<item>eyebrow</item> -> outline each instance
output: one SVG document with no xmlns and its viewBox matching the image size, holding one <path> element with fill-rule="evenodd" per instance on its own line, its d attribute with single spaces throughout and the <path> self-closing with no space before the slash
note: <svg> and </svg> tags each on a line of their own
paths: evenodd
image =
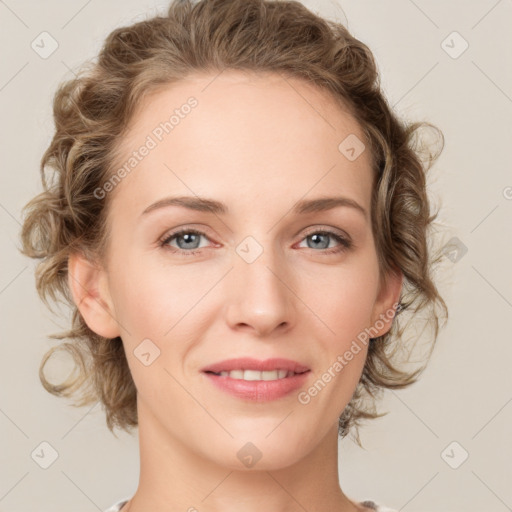
<svg viewBox="0 0 512 512">
<path fill-rule="evenodd" d="M 181 206 L 196 211 L 224 215 L 228 213 L 229 209 L 224 203 L 211 199 L 195 196 L 178 196 L 174 197 L 166 197 L 148 206 L 142 213 L 143 216 L 155 210 L 170 206 Z M 302 200 L 297 202 L 292 209 L 292 213 L 300 215 L 311 213 L 321 212 L 333 209 L 337 207 L 349 207 L 358 211 L 367 219 L 367 213 L 364 207 L 352 199 L 347 197 L 338 196 L 336 197 L 322 197 L 310 200 Z"/>
</svg>

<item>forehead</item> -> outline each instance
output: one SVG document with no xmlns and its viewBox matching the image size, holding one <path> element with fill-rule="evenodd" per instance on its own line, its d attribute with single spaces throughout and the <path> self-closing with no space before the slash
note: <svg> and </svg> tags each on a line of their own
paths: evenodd
<svg viewBox="0 0 512 512">
<path fill-rule="evenodd" d="M 369 150 L 365 150 L 356 160 L 349 160 L 340 148 L 340 144 L 355 137 L 362 143 L 364 138 L 361 128 L 351 114 L 326 91 L 310 84 L 304 80 L 274 73 L 249 73 L 237 71 L 225 71 L 220 74 L 197 74 L 175 83 L 162 86 L 141 101 L 120 144 L 115 169 L 127 163 L 144 146 L 150 148 L 131 168 L 129 173 L 115 191 L 115 195 L 130 197 L 130 202 L 142 209 L 149 202 L 171 194 L 214 196 L 226 201 L 254 199 L 270 205 L 285 198 L 298 200 L 310 194 L 317 196 L 338 191 L 368 205 L 372 179 Z"/>
</svg>

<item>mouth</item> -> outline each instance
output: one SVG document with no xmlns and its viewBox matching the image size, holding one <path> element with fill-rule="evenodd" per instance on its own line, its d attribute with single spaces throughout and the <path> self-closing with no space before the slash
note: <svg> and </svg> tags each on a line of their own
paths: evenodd
<svg viewBox="0 0 512 512">
<path fill-rule="evenodd" d="M 207 379 L 215 388 L 236 398 L 252 402 L 269 402 L 288 397 L 294 392 L 306 385 L 310 370 L 299 373 L 286 370 L 279 373 L 279 370 L 273 371 L 234 370 L 227 372 L 217 372 L 209 371 L 203 372 Z"/>
<path fill-rule="evenodd" d="M 215 372 L 209 371 L 203 372 L 205 373 L 214 375 L 220 377 L 228 377 L 235 380 L 254 381 L 271 381 L 284 379 L 292 377 L 296 375 L 301 375 L 310 371 L 311 370 L 307 370 L 300 372 L 284 369 L 279 369 L 266 371 L 262 371 L 246 369 L 235 369 L 235 370 Z"/>
<path fill-rule="evenodd" d="M 311 368 L 292 360 L 281 358 L 275 358 L 264 360 L 259 360 L 251 358 L 239 358 L 217 362 L 200 370 L 216 388 L 237 398 L 257 402 L 266 402 L 283 398 L 305 385 L 311 372 Z"/>
<path fill-rule="evenodd" d="M 299 374 L 310 370 L 309 367 L 296 361 L 284 358 L 272 358 L 260 360 L 249 357 L 240 357 L 238 358 L 225 360 L 217 362 L 202 368 L 201 371 L 226 376 L 226 372 L 237 372 L 233 378 L 244 378 L 240 372 L 247 376 L 247 380 L 265 380 L 265 378 L 285 378 L 289 372 Z M 276 377 L 272 372 L 278 372 Z M 263 377 L 259 374 L 263 374 Z"/>
</svg>

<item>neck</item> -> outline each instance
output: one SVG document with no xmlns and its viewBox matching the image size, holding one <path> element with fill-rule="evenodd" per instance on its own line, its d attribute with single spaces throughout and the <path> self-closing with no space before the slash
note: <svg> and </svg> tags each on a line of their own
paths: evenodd
<svg viewBox="0 0 512 512">
<path fill-rule="evenodd" d="M 121 512 L 167 512 L 179 510 L 190 512 L 239 512 L 242 504 L 243 512 L 259 512 L 263 509 L 279 512 L 335 510 L 339 512 L 354 512 L 364 509 L 345 496 L 339 485 L 338 464 L 338 440 L 337 423 L 332 427 L 312 452 L 288 466 L 283 468 L 276 460 L 270 469 L 258 469 L 258 462 L 253 467 L 241 470 L 228 465 L 223 466 L 190 448 L 164 428 L 150 412 L 139 402 L 140 477 L 137 492 Z"/>
</svg>

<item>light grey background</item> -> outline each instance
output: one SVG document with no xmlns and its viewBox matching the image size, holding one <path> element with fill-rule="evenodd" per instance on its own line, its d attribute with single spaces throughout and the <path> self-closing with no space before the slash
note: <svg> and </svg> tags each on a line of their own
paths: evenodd
<svg viewBox="0 0 512 512">
<path fill-rule="evenodd" d="M 349 440 L 341 441 L 340 478 L 343 490 L 352 498 L 371 499 L 405 512 L 436 511 L 498 512 L 512 510 L 511 462 L 512 386 L 511 371 L 512 263 L 512 129 L 512 1 L 347 0 L 339 3 L 326 1 L 304 2 L 309 8 L 347 23 L 350 30 L 374 51 L 389 100 L 405 118 L 429 120 L 443 130 L 447 144 L 433 171 L 430 184 L 433 203 L 442 205 L 440 220 L 468 250 L 457 263 L 446 258 L 446 272 L 440 276 L 440 286 L 450 309 L 450 321 L 439 338 L 431 365 L 417 385 L 399 392 L 387 391 L 381 409 L 391 411 L 388 416 L 369 424 L 360 432 L 365 451 Z M 51 100 L 58 83 L 69 78 L 82 62 L 95 56 L 106 35 L 114 28 L 164 11 L 168 2 L 154 0 L 68 1 L 0 0 L 0 89 L 1 125 L 0 224 L 1 228 L 0 275 L 1 350 L 0 365 L 0 511 L 87 512 L 102 510 L 135 491 L 138 480 L 138 437 L 120 433 L 117 440 L 106 428 L 102 407 L 76 409 L 47 393 L 39 383 L 38 368 L 44 352 L 56 342 L 46 336 L 68 327 L 64 310 L 60 318 L 51 315 L 39 300 L 34 287 L 34 263 L 17 252 L 21 207 L 40 190 L 39 161 L 52 136 Z M 42 469 L 30 455 L 45 440 L 58 452 L 59 457 L 48 469 Z M 60 46 L 45 60 L 30 47 L 43 30 L 49 32 Z M 450 468 L 460 463 L 466 451 L 470 456 L 456 469 Z M 459 56 L 465 40 L 470 46 Z"/>
</svg>

